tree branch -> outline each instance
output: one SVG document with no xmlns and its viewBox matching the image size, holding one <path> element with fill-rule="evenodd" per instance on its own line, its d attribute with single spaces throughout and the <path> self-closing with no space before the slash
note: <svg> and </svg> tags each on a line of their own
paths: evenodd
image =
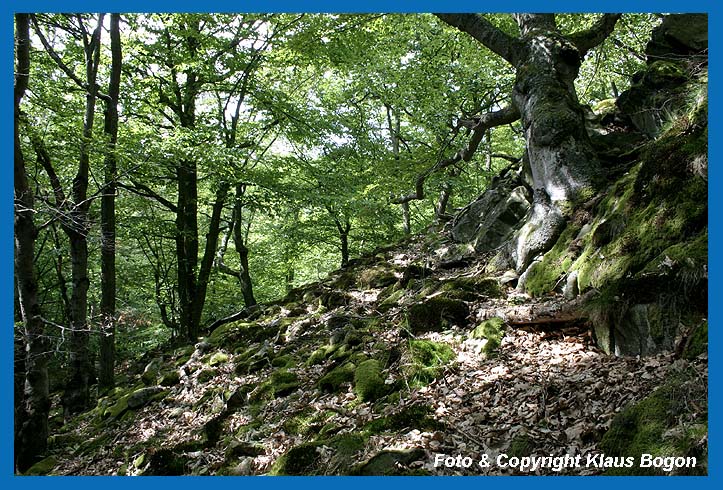
<svg viewBox="0 0 723 490">
<path fill-rule="evenodd" d="M 415 192 L 406 195 L 391 201 L 395 204 L 403 204 L 413 200 L 419 200 L 424 199 L 424 185 L 427 177 L 437 171 L 445 168 L 462 161 L 469 163 L 483 138 L 486 131 L 493 127 L 512 123 L 520 118 L 520 113 L 514 105 L 493 112 L 487 113 L 478 118 L 473 118 L 476 122 L 472 129 L 473 133 L 467 146 L 457 152 L 451 157 L 441 160 L 418 176 L 415 182 Z"/>
<path fill-rule="evenodd" d="M 117 186 L 127 190 L 139 196 L 153 199 L 174 213 L 178 213 L 178 208 L 175 204 L 164 198 L 159 194 L 147 186 L 131 179 L 132 187 L 121 182 L 117 182 Z"/>
<path fill-rule="evenodd" d="M 503 58 L 514 66 L 516 66 L 521 49 L 521 44 L 519 40 L 505 33 L 496 27 L 490 22 L 479 14 L 453 14 L 437 13 L 436 16 L 446 23 L 470 35 L 489 49 Z"/>
<path fill-rule="evenodd" d="M 572 42 L 577 48 L 583 58 L 587 52 L 600 44 L 612 33 L 617 22 L 620 18 L 622 14 L 603 14 L 590 29 L 573 33 L 567 36 L 568 40 Z"/>
</svg>

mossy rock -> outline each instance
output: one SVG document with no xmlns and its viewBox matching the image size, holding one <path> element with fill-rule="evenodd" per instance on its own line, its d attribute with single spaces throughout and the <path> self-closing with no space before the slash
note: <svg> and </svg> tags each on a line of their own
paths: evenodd
<svg viewBox="0 0 723 490">
<path fill-rule="evenodd" d="M 466 321 L 469 312 L 469 308 L 464 302 L 443 297 L 434 297 L 426 300 L 421 303 L 414 304 L 407 311 L 407 327 L 410 333 L 414 335 L 430 332 L 438 332 L 447 328 L 452 325 L 463 325 Z"/>
<path fill-rule="evenodd" d="M 404 431 L 412 429 L 425 430 L 443 430 L 444 424 L 431 417 L 433 410 L 429 407 L 425 405 L 413 405 L 406 407 L 400 411 L 389 415 L 377 418 L 368 423 L 364 427 L 364 432 L 371 435 L 387 432 L 395 432 Z"/>
<path fill-rule="evenodd" d="M 471 337 L 477 339 L 485 339 L 486 341 L 482 349 L 486 354 L 490 354 L 496 351 L 499 347 L 504 336 L 506 328 L 506 325 L 503 319 L 499 317 L 494 317 L 480 323 L 470 334 Z"/>
<path fill-rule="evenodd" d="M 664 385 L 639 402 L 627 407 L 614 418 L 610 428 L 604 435 L 599 447 L 607 455 L 615 457 L 633 457 L 636 463 L 632 468 L 613 468 L 606 472 L 611 475 L 661 475 L 665 473 L 659 469 L 651 468 L 642 468 L 638 466 L 641 454 L 650 454 L 654 456 L 696 457 L 699 464 L 694 468 L 687 468 L 681 473 L 694 475 L 705 474 L 707 463 L 707 447 L 701 447 L 700 441 L 705 440 L 707 433 L 707 388 L 701 384 L 694 370 L 674 373 Z"/>
<path fill-rule="evenodd" d="M 364 402 L 369 401 L 374 401 L 387 394 L 388 390 L 386 385 L 382 376 L 382 368 L 380 362 L 374 359 L 370 359 L 363 362 L 355 369 L 354 378 L 355 390 L 360 400 Z"/>
<path fill-rule="evenodd" d="M 412 385 L 417 386 L 427 384 L 439 376 L 443 370 L 445 366 L 455 359 L 456 355 L 452 349 L 446 344 L 422 339 L 411 339 L 408 344 L 411 361 L 410 365 L 404 369 L 404 373 L 409 379 Z"/>
<path fill-rule="evenodd" d="M 398 304 L 408 291 L 401 289 L 392 292 L 384 299 L 379 303 L 378 310 L 383 313 L 387 311 Z"/>
<path fill-rule="evenodd" d="M 309 357 L 305 363 L 307 367 L 313 366 L 319 364 L 323 362 L 330 356 L 331 356 L 338 347 L 338 345 L 333 346 L 331 345 L 323 345 L 314 351 Z"/>
<path fill-rule="evenodd" d="M 158 379 L 161 370 L 164 362 L 160 359 L 154 359 L 146 365 L 142 374 L 141 377 L 142 382 L 147 386 L 155 385 Z"/>
<path fill-rule="evenodd" d="M 333 290 L 322 294 L 319 301 L 321 306 L 328 309 L 331 309 L 347 305 L 351 301 L 351 297 L 346 293 L 341 291 Z"/>
<path fill-rule="evenodd" d="M 103 414 L 103 418 L 118 419 L 129 409 L 128 404 L 128 399 L 130 395 L 129 394 L 122 397 L 113 405 L 105 410 Z"/>
<path fill-rule="evenodd" d="M 175 453 L 172 449 L 163 448 L 157 450 L 150 455 L 147 466 L 142 473 L 145 476 L 174 476 L 185 475 L 187 463 L 187 458 Z"/>
<path fill-rule="evenodd" d="M 398 280 L 393 270 L 391 270 L 382 266 L 376 266 L 363 270 L 359 275 L 357 281 L 358 286 L 363 289 L 374 289 L 383 288 L 395 284 Z"/>
<path fill-rule="evenodd" d="M 426 459 L 426 454 L 424 450 L 420 448 L 415 448 L 403 451 L 383 451 L 374 456 L 367 462 L 354 469 L 351 473 L 352 475 L 367 476 L 383 476 L 402 475 L 409 474 L 411 470 L 405 470 L 403 467 L 407 466 L 413 462 Z"/>
<path fill-rule="evenodd" d="M 228 362 L 229 358 L 228 354 L 220 351 L 215 353 L 209 358 L 208 365 L 212 367 Z"/>
<path fill-rule="evenodd" d="M 695 328 L 686 343 L 682 356 L 684 359 L 691 360 L 708 351 L 708 322 L 704 321 Z"/>
<path fill-rule="evenodd" d="M 298 389 L 300 384 L 296 374 L 285 369 L 280 369 L 273 372 L 268 380 L 257 387 L 250 395 L 252 401 L 256 401 L 274 398 L 279 398 L 287 396 Z"/>
<path fill-rule="evenodd" d="M 283 326 L 294 321 L 292 318 L 285 318 L 283 323 L 272 323 L 265 325 L 258 322 L 234 322 L 220 326 L 213 331 L 206 340 L 213 348 L 228 348 L 232 351 L 235 346 L 242 345 L 248 345 L 254 343 L 260 343 L 264 341 L 275 337 Z"/>
<path fill-rule="evenodd" d="M 333 369 L 321 378 L 318 383 L 320 389 L 325 392 L 334 393 L 338 392 L 342 384 L 353 382 L 355 375 L 356 367 L 354 363 L 348 362 Z"/>
<path fill-rule="evenodd" d="M 270 470 L 269 474 L 274 476 L 281 475 L 296 475 L 296 476 L 316 474 L 316 469 L 321 459 L 321 454 L 319 450 L 323 444 L 320 442 L 310 442 L 301 444 L 293 447 L 277 459 Z"/>
<path fill-rule="evenodd" d="M 282 355 L 276 357 L 271 360 L 271 365 L 274 367 L 285 368 L 289 368 L 294 367 L 295 361 L 292 356 L 287 354 L 288 355 Z"/>
<path fill-rule="evenodd" d="M 177 370 L 173 370 L 162 373 L 160 379 L 159 384 L 165 387 L 169 387 L 177 385 L 180 381 L 180 374 Z"/>
<path fill-rule="evenodd" d="M 36 463 L 27 470 L 23 475 L 30 476 L 42 476 L 50 474 L 57 464 L 57 459 L 53 456 L 49 456 Z"/>
<path fill-rule="evenodd" d="M 210 368 L 208 369 L 204 369 L 199 373 L 197 377 L 197 381 L 200 383 L 205 383 L 209 381 L 215 377 L 218 373 L 218 371 L 214 368 Z"/>
</svg>

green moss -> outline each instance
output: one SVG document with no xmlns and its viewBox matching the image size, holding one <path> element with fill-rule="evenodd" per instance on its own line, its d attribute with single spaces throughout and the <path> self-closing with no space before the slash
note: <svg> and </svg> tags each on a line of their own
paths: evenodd
<svg viewBox="0 0 723 490">
<path fill-rule="evenodd" d="M 354 363 L 348 362 L 335 368 L 321 378 L 318 383 L 319 388 L 323 391 L 333 393 L 338 392 L 342 384 L 352 382 L 354 378 L 356 367 Z"/>
<path fill-rule="evenodd" d="M 369 461 L 354 468 L 351 473 L 352 475 L 369 476 L 381 476 L 402 475 L 407 474 L 411 471 L 403 468 L 415 461 L 424 460 L 426 456 L 425 450 L 418 448 L 414 448 L 403 451 L 383 451 L 372 457 Z"/>
<path fill-rule="evenodd" d="M 282 426 L 287 434 L 294 435 L 304 435 L 308 434 L 314 419 L 315 412 L 310 409 L 308 409 L 285 420 Z"/>
<path fill-rule="evenodd" d="M 448 345 L 429 340 L 413 339 L 408 342 L 411 361 L 404 371 L 405 375 L 409 380 L 410 385 L 415 386 L 422 386 L 437 378 L 441 373 L 446 365 L 456 358 L 456 354 Z"/>
<path fill-rule="evenodd" d="M 387 393 L 387 388 L 384 382 L 381 365 L 376 359 L 370 359 L 359 364 L 355 371 L 354 376 L 355 390 L 358 396 L 361 401 L 374 401 L 383 396 Z"/>
<path fill-rule="evenodd" d="M 318 442 L 312 442 L 298 445 L 291 448 L 285 454 L 278 458 L 270 470 L 269 474 L 274 476 L 283 475 L 313 475 L 317 466 L 321 459 L 321 455 L 319 451 L 323 443 Z"/>
<path fill-rule="evenodd" d="M 273 367 L 290 368 L 295 366 L 295 362 L 292 356 L 287 354 L 287 355 L 278 356 L 272 359 L 271 364 Z"/>
<path fill-rule="evenodd" d="M 674 373 L 663 386 L 641 401 L 626 408 L 616 416 L 600 444 L 601 451 L 610 456 L 633 456 L 637 464 L 631 468 L 618 468 L 609 470 L 607 474 L 636 475 L 665 474 L 661 471 L 653 468 L 641 468 L 637 465 L 641 454 L 650 454 L 655 456 L 693 456 L 703 459 L 708 456 L 697 447 L 701 431 L 707 432 L 707 392 L 698 379 L 696 374 L 693 370 Z M 694 475 L 700 471 L 700 467 L 690 469 Z M 705 425 L 705 429 L 701 429 L 701 424 Z"/>
<path fill-rule="evenodd" d="M 407 328 L 414 335 L 435 331 L 441 331 L 453 324 L 460 325 L 465 323 L 469 310 L 467 306 L 464 302 L 443 297 L 438 296 L 429 299 L 421 303 L 417 303 L 411 306 L 407 311 Z"/>
<path fill-rule="evenodd" d="M 298 376 L 294 373 L 284 369 L 280 369 L 273 372 L 268 382 L 272 393 L 275 398 L 286 396 L 296 390 L 299 386 Z"/>
<path fill-rule="evenodd" d="M 23 475 L 30 476 L 41 476 L 50 474 L 57 464 L 57 460 L 54 456 L 50 456 L 36 463 L 27 470 Z"/>
<path fill-rule="evenodd" d="M 506 325 L 503 319 L 498 317 L 494 317 L 480 323 L 472 332 L 470 336 L 476 339 L 486 339 L 487 341 L 483 347 L 483 352 L 490 354 L 496 351 L 499 347 L 504 336 L 506 328 Z"/>
<path fill-rule="evenodd" d="M 378 288 L 383 288 L 391 285 L 397 282 L 397 278 L 393 271 L 383 266 L 376 266 L 364 270 L 360 273 L 357 282 L 358 286 L 363 289 Z"/>
<path fill-rule="evenodd" d="M 329 357 L 338 347 L 338 345 L 333 346 L 331 345 L 324 345 L 314 351 L 307 360 L 305 364 L 308 367 L 316 365 L 321 363 Z"/>
<path fill-rule="evenodd" d="M 580 230 L 580 225 L 569 224 L 562 233 L 553 247 L 543 257 L 542 261 L 536 263 L 531 266 L 526 278 L 525 287 L 525 291 L 532 296 L 539 296 L 553 291 L 559 283 L 562 276 L 570 271 L 571 266 L 576 254 L 575 249 L 571 247 L 573 241 Z"/>
<path fill-rule="evenodd" d="M 398 412 L 382 417 L 377 418 L 368 423 L 364 427 L 364 432 L 371 435 L 378 434 L 385 432 L 398 432 L 412 429 L 425 430 L 442 430 L 445 425 L 432 417 L 433 410 L 429 407 L 425 405 L 411 405 Z"/>
<path fill-rule="evenodd" d="M 103 414 L 103 418 L 118 419 L 129 409 L 128 404 L 128 399 L 131 395 L 130 393 L 120 398 L 114 405 L 105 410 Z"/>
<path fill-rule="evenodd" d="M 168 371 L 161 374 L 161 378 L 159 384 L 162 386 L 168 387 L 177 385 L 180 381 L 180 373 L 176 370 L 171 370 L 173 371 Z"/>
<path fill-rule="evenodd" d="M 696 358 L 700 355 L 707 352 L 708 348 L 708 322 L 704 321 L 696 327 L 687 342 L 683 354 L 684 359 L 692 360 Z"/>
<path fill-rule="evenodd" d="M 394 306 L 398 304 L 401 299 L 405 296 L 406 292 L 404 289 L 399 289 L 401 290 L 394 291 L 381 302 L 378 307 L 379 311 L 383 312 L 387 311 Z"/>
<path fill-rule="evenodd" d="M 228 354 L 219 351 L 219 352 L 214 353 L 209 359 L 208 364 L 210 366 L 214 366 L 222 364 L 228 362 L 229 358 Z"/>
<path fill-rule="evenodd" d="M 204 369 L 199 373 L 197 377 L 197 381 L 200 383 L 205 383 L 209 381 L 215 377 L 218 373 L 216 369 Z"/>
</svg>

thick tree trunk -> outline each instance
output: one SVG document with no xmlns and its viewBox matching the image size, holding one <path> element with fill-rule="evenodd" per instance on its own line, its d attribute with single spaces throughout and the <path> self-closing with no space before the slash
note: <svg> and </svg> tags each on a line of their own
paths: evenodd
<svg viewBox="0 0 723 490">
<path fill-rule="evenodd" d="M 601 168 L 586 133 L 584 115 L 575 92 L 574 81 L 578 74 L 582 58 L 587 51 L 600 43 L 612 32 L 619 15 L 606 13 L 589 29 L 565 37 L 558 31 L 554 14 L 515 14 L 521 35 L 520 39 L 513 37 L 499 30 L 483 17 L 473 14 L 438 14 L 441 19 L 467 33 L 513 65 L 516 70 L 516 79 L 512 95 L 514 103 L 520 114 L 525 135 L 534 189 L 534 204 L 523 225 L 506 246 L 507 260 L 520 272 L 524 271 L 536 256 L 545 253 L 556 240 L 564 227 L 566 218 L 577 204 L 593 196 L 598 189 L 603 177 Z"/>
<path fill-rule="evenodd" d="M 120 14 L 111 14 L 110 30 L 112 60 L 108 94 L 111 100 L 106 103 L 104 131 L 108 140 L 105 159 L 104 190 L 101 202 L 101 315 L 99 389 L 105 391 L 114 387 L 115 349 L 116 277 L 115 252 L 116 220 L 115 211 L 115 203 L 117 168 L 116 148 L 118 128 L 118 102 L 122 60 L 119 25 L 120 21 Z"/>
<path fill-rule="evenodd" d="M 194 309 L 196 292 L 196 273 L 198 258 L 197 183 L 197 169 L 195 161 L 182 161 L 177 168 L 178 195 L 177 200 L 176 235 L 177 274 L 179 297 L 180 323 L 185 332 L 187 339 L 191 342 L 195 342 L 199 334 L 198 325 L 194 323 L 195 314 Z"/>
<path fill-rule="evenodd" d="M 15 463 L 17 471 L 26 471 L 47 450 L 48 418 L 50 403 L 48 389 L 47 356 L 49 351 L 38 301 L 38 285 L 34 267 L 36 229 L 33 221 L 34 197 L 28 182 L 19 136 L 20 104 L 28 85 L 30 64 L 29 49 L 29 19 L 27 14 L 16 14 L 16 54 L 17 60 L 14 90 L 14 202 L 15 274 L 20 312 L 24 327 L 25 359 L 18 362 L 17 367 L 24 367 L 25 372 L 22 401 L 16 414 Z"/>
</svg>

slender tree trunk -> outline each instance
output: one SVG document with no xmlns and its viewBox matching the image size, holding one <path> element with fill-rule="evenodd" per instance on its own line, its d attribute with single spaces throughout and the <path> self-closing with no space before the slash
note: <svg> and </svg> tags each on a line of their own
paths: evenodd
<svg viewBox="0 0 723 490">
<path fill-rule="evenodd" d="M 115 246 L 116 227 L 115 204 L 117 169 L 116 147 L 118 128 L 118 103 L 122 58 L 119 26 L 120 22 L 120 14 L 111 14 L 110 29 L 112 60 L 108 94 L 111 100 L 106 105 L 104 132 L 108 140 L 105 159 L 104 192 L 101 202 L 101 315 L 99 387 L 101 391 L 106 391 L 114 387 L 115 347 L 116 283 Z"/>
<path fill-rule="evenodd" d="M 88 89 L 86 100 L 82 139 L 77 173 L 73 181 L 71 220 L 63 226 L 69 238 L 72 282 L 71 308 L 72 328 L 70 342 L 70 352 L 69 373 L 63 400 L 66 413 L 76 413 L 87 409 L 90 405 L 90 385 L 94 375 L 94 366 L 92 361 L 89 342 L 90 330 L 87 320 L 87 296 L 89 287 L 88 268 L 88 251 L 87 238 L 90 226 L 88 215 L 89 204 L 87 193 L 89 178 L 90 150 L 97 95 L 96 80 L 99 62 L 101 34 L 104 14 L 99 14 L 98 24 L 90 39 L 85 39 L 86 75 Z"/>
<path fill-rule="evenodd" d="M 410 211 L 409 202 L 402 202 L 400 205 L 402 210 L 403 224 L 403 230 L 406 235 L 411 234 L 411 224 Z"/>
<path fill-rule="evenodd" d="M 249 250 L 245 244 L 246 241 L 242 229 L 242 224 L 243 196 L 245 192 L 245 186 L 237 183 L 235 191 L 234 218 L 235 216 L 233 230 L 235 248 L 239 256 L 240 265 L 239 276 L 240 285 L 245 305 L 248 308 L 257 304 L 253 292 L 253 287 L 250 274 L 248 258 Z"/>
<path fill-rule="evenodd" d="M 28 182 L 19 136 L 20 104 L 28 85 L 30 64 L 29 47 L 29 18 L 27 14 L 16 14 L 16 66 L 14 90 L 14 201 L 15 274 L 20 312 L 24 327 L 25 358 L 19 364 L 25 371 L 22 402 L 16 415 L 15 462 L 17 471 L 25 471 L 44 454 L 47 448 L 48 426 L 48 417 L 50 406 L 47 366 L 48 346 L 38 300 L 38 285 L 34 265 L 36 230 L 33 219 L 34 197 Z"/>
<path fill-rule="evenodd" d="M 230 185 L 226 182 L 222 182 L 217 190 L 214 203 L 212 209 L 212 213 L 206 236 L 206 240 L 204 252 L 201 262 L 197 280 L 196 293 L 193 299 L 193 330 L 189 333 L 196 332 L 194 336 L 189 338 L 195 340 L 200 330 L 201 316 L 205 303 L 207 292 L 207 288 L 213 266 L 214 255 L 218 245 L 218 239 L 220 232 L 220 228 L 221 216 Z"/>
<path fill-rule="evenodd" d="M 443 221 L 446 210 L 450 197 L 451 197 L 452 187 L 451 183 L 449 181 L 445 181 L 442 185 L 442 190 L 441 188 L 439 199 L 436 206 L 435 211 L 437 221 Z"/>
</svg>

